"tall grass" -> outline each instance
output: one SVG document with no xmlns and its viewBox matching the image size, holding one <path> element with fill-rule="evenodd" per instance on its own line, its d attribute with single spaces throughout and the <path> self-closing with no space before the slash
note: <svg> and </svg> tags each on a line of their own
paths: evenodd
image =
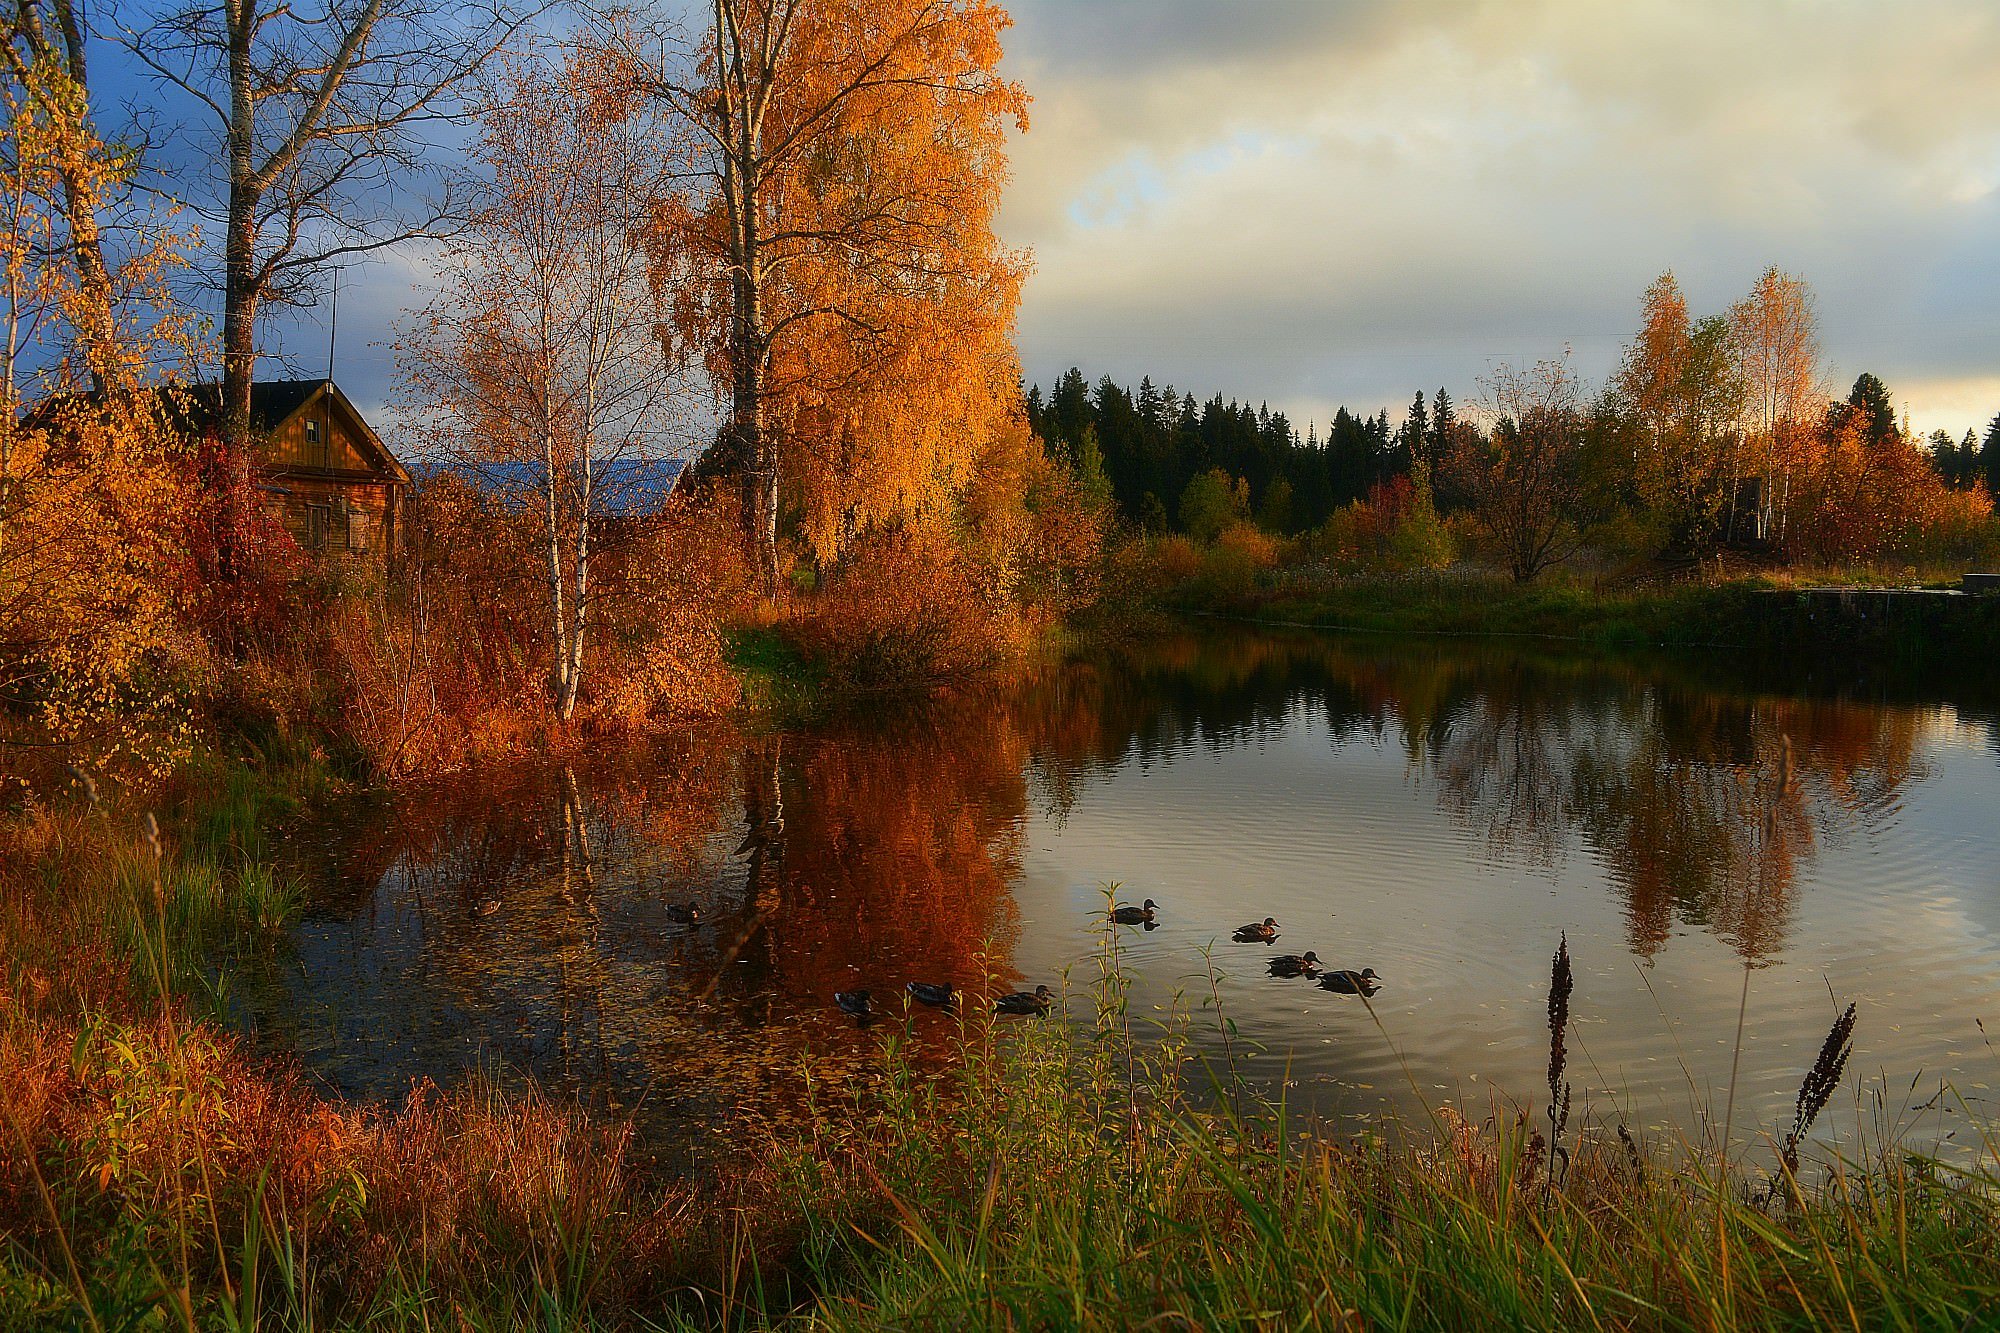
<svg viewBox="0 0 2000 1333">
<path fill-rule="evenodd" d="M 1442 1112 L 1434 1127 L 1407 1126 L 1367 1140 L 1327 1134 L 1218 1068 L 1227 1097 L 1189 1095 L 1193 1081 L 1142 1034 L 1135 1054 L 1115 975 L 1100 982 L 1080 1024 L 1028 1024 L 1000 1036 L 976 1021 L 941 1084 L 892 1059 L 899 1081 L 873 1118 L 829 1124 L 813 1142 L 782 1152 L 805 1216 L 816 1325 L 832 1328 L 929 1327 L 1646 1328 L 1967 1327 L 1992 1318 L 2000 1293 L 1996 1254 L 1996 1157 L 1953 1169 L 1891 1147 L 1866 1163 L 1830 1158 L 1794 1191 L 1764 1189 L 1746 1166 L 1719 1173 L 1714 1157 L 1685 1142 L 1641 1146 L 1628 1130 L 1570 1136 L 1564 1070 L 1569 993 L 1566 947 L 1552 977 L 1549 1140 L 1525 1110 L 1501 1105 L 1479 1126 Z M 1789 1178 L 1809 1115 L 1769 1164 Z M 1823 1059 L 1808 1076 L 1801 1104 L 1819 1103 L 1829 1066 Z"/>
<path fill-rule="evenodd" d="M 1549 1106 L 1540 1111 L 1498 1102 L 1480 1124 L 1449 1112 L 1358 1138 L 1310 1121 L 1235 1067 L 1238 1040 L 1212 997 L 1162 1017 L 1134 1012 L 1115 934 L 1064 1018 L 1010 1019 L 965 1006 L 939 1061 L 904 1024 L 889 1023 L 868 1093 L 817 1087 L 804 1134 L 748 1140 L 700 1180 L 664 1180 L 647 1168 L 628 1132 L 528 1095 L 421 1089 L 400 1109 L 334 1106 L 188 1009 L 184 977 L 145 962 L 174 957 L 212 900 L 247 930 L 257 875 L 206 881 L 163 837 L 161 852 L 100 820 L 82 825 L 43 885 L 102 911 L 100 948 L 123 957 L 124 999 L 36 986 L 16 962 L 1 1024 L 0 1325 L 10 1328 L 318 1329 L 519 1328 L 1604 1328 L 1979 1327 L 2000 1304 L 2000 1155 L 1947 1165 L 1888 1141 L 1867 1155 L 1809 1157 L 1806 1136 L 1841 1084 L 1854 1021 L 1843 1016 L 1804 1081 L 1790 1130 L 1747 1156 L 1599 1128 L 1585 1106 L 1573 1122 L 1566 1074 L 1573 999 L 1566 943 L 1551 964 Z"/>
</svg>

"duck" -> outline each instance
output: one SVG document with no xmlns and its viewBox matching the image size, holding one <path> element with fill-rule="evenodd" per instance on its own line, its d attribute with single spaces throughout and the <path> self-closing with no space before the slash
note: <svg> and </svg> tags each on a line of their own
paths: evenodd
<svg viewBox="0 0 2000 1333">
<path fill-rule="evenodd" d="M 1241 926 L 1234 931 L 1233 938 L 1236 942 L 1273 942 L 1278 936 L 1278 924 L 1273 917 L 1267 917 L 1260 923 L 1251 923 Z"/>
<path fill-rule="evenodd" d="M 836 1004 L 843 1012 L 864 1020 L 872 1017 L 872 1006 L 871 993 L 867 988 L 849 991 L 836 991 L 833 997 Z"/>
<path fill-rule="evenodd" d="M 1047 985 L 1038 985 L 1033 992 L 1016 992 L 1000 996 L 994 1002 L 995 1013 L 1045 1015 L 1052 1006 L 1055 998 L 1054 994 Z"/>
<path fill-rule="evenodd" d="M 947 1007 L 952 1003 L 956 989 L 949 983 L 931 983 L 919 981 L 909 981 L 905 988 L 910 997 L 926 1005 L 939 1008 Z"/>
<path fill-rule="evenodd" d="M 1371 995 L 1379 988 L 1380 983 L 1374 970 L 1370 967 L 1357 971 L 1346 969 L 1337 969 L 1326 972 L 1320 978 L 1320 987 L 1333 992 L 1351 994 Z"/>
<path fill-rule="evenodd" d="M 471 910 L 470 914 L 473 919 L 483 919 L 498 913 L 502 905 L 498 898 L 487 898 L 476 904 Z"/>
<path fill-rule="evenodd" d="M 1110 920 L 1114 923 L 1132 925 L 1153 924 L 1157 906 L 1153 899 L 1147 898 L 1142 906 L 1138 907 L 1127 905 L 1113 907 L 1108 914 Z"/>
<path fill-rule="evenodd" d="M 702 913 L 698 903 L 670 904 L 666 909 L 666 916 L 670 922 L 687 926 L 693 926 L 701 923 Z"/>
<path fill-rule="evenodd" d="M 1302 955 L 1282 955 L 1272 957 L 1269 961 L 1269 970 L 1272 976 L 1292 978 L 1316 973 L 1319 961 L 1315 952 L 1308 951 Z"/>
</svg>

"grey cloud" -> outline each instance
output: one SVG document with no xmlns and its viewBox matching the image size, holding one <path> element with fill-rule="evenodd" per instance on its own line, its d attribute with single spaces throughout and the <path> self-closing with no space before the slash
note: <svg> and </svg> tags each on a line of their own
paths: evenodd
<svg viewBox="0 0 2000 1333">
<path fill-rule="evenodd" d="M 1020 8 L 1020 50 L 1065 49 L 1042 69 L 1036 131 L 1020 144 L 1005 226 L 1040 257 L 1021 321 L 1027 373 L 1042 382 L 1069 364 L 1318 409 L 1334 402 L 1399 409 L 1417 385 L 1466 391 L 1493 356 L 1536 356 L 1573 344 L 1587 373 L 1608 373 L 1649 278 L 1673 266 L 1700 309 L 1720 311 L 1773 261 L 1816 284 L 1835 377 L 1874 369 L 1907 394 L 1920 424 L 1962 428 L 1981 381 L 2000 387 L 2000 322 L 1988 318 L 2000 288 L 2000 79 L 2000 11 L 1981 0 L 1924 0 L 1892 8 L 1846 3 L 1599 3 L 1595 0 L 1512 0 L 1502 3 L 1348 7 L 1166 6 L 1164 20 L 1135 42 L 1118 31 L 1135 6 Z"/>
</svg>

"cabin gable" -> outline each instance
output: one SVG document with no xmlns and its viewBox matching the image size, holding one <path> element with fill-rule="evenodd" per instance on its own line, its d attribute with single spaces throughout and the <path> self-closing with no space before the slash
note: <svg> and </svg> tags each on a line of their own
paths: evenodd
<svg viewBox="0 0 2000 1333">
<path fill-rule="evenodd" d="M 264 431 L 263 490 L 274 512 L 300 546 L 309 552 L 357 563 L 381 564 L 395 551 L 401 532 L 410 476 L 334 383 L 322 381 L 315 384 L 282 381 L 258 385 L 255 405 Z"/>
</svg>

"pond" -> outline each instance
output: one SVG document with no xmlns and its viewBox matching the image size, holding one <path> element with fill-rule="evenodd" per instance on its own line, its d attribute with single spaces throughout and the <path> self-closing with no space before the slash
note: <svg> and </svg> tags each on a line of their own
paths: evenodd
<svg viewBox="0 0 2000 1333">
<path fill-rule="evenodd" d="M 1860 1006 L 1850 1082 L 1821 1128 L 1844 1141 L 1900 1129 L 1946 1149 L 1975 1135 L 2000 1065 L 1978 1022 L 2000 1016 L 2000 746 L 1990 712 L 1766 671 L 1755 680 L 1720 660 L 1635 662 L 1569 656 L 1543 646 L 1382 640 L 1220 628 L 1141 643 L 1039 670 L 1024 682 L 774 736 L 705 731 L 556 766 L 520 766 L 323 812 L 293 849 L 315 892 L 286 952 L 238 987 L 244 1022 L 347 1098 L 399 1100 L 418 1078 L 449 1085 L 479 1070 L 634 1117 L 653 1141 L 689 1149 L 737 1118 L 795 1114 L 806 1068 L 826 1094 L 864 1077 L 888 1023 L 865 1032 L 832 1005 L 833 991 L 861 987 L 888 998 L 912 978 L 980 990 L 1070 979 L 1076 1016 L 1102 946 L 1105 887 L 1160 903 L 1155 927 L 1116 935 L 1142 1013 L 1191 1005 L 1208 1050 L 1222 1049 L 1200 1007 L 1213 993 L 1235 1025 L 1234 1054 L 1293 1104 L 1345 1122 L 1451 1104 L 1475 1120 L 1542 1091 L 1550 957 L 1565 934 L 1577 972 L 1571 1080 L 1596 1119 L 1700 1134 L 1733 1102 L 1738 1133 L 1781 1132 L 1803 1074 L 1841 1005 Z M 1268 956 L 1312 950 L 1333 967 L 1373 967 L 1383 982 L 1370 1004 L 1267 973 Z M 1271 915 L 1281 924 L 1276 945 L 1232 943 L 1232 928 Z M 952 1019 L 923 1010 L 911 1021 L 942 1037 Z M 671 907 L 699 904 L 701 925 L 677 924 Z"/>
</svg>

